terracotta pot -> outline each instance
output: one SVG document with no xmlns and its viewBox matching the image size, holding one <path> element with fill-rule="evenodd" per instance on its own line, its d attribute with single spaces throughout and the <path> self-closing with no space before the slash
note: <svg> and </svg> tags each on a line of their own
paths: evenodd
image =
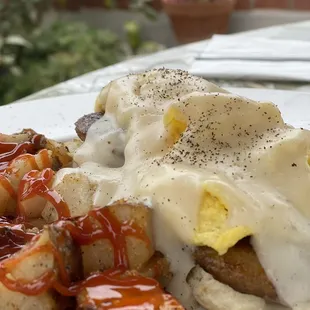
<svg viewBox="0 0 310 310">
<path fill-rule="evenodd" d="M 82 7 L 91 8 L 105 8 L 106 6 L 105 1 L 103 0 L 80 0 L 81 2 Z"/>
<path fill-rule="evenodd" d="M 153 0 L 150 4 L 155 10 L 160 11 L 162 10 L 162 2 L 159 0 Z"/>
<path fill-rule="evenodd" d="M 214 34 L 222 34 L 227 32 L 228 28 L 229 19 L 235 5 L 235 0 L 215 0 L 211 2 L 205 0 L 199 1 L 193 1 L 178 3 L 168 3 L 163 0 L 163 8 L 169 17 L 177 39 L 182 44 L 201 40 L 209 38 Z"/>
<path fill-rule="evenodd" d="M 120 9 L 128 9 L 130 5 L 130 0 L 117 0 L 116 3 L 117 3 L 116 7 Z"/>
<path fill-rule="evenodd" d="M 93 8 L 100 8 L 111 9 L 113 8 L 107 7 L 105 0 L 65 0 L 67 1 L 61 0 L 54 0 L 54 5 L 56 9 L 63 10 L 76 10 L 80 8 L 80 7 Z M 130 5 L 130 0 L 117 0 L 115 8 L 128 10 Z M 154 9 L 158 10 L 158 11 L 162 9 L 162 5 L 161 0 L 153 0 L 150 4 Z"/>
<path fill-rule="evenodd" d="M 55 9 L 60 10 L 65 10 L 76 11 L 80 9 L 81 5 L 81 1 L 79 0 L 68 0 L 64 1 L 54 0 L 54 5 Z"/>
<path fill-rule="evenodd" d="M 131 0 L 117 0 L 117 8 L 122 9 L 129 9 Z M 152 7 L 157 10 L 161 10 L 162 6 L 161 4 L 161 0 L 153 0 L 148 4 Z"/>
</svg>

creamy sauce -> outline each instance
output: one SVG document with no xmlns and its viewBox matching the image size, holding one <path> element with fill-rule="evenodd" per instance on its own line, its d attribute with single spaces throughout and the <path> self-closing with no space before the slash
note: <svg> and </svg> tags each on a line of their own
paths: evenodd
<svg viewBox="0 0 310 310">
<path fill-rule="evenodd" d="M 233 95 L 200 78 L 190 76 L 181 71 L 155 70 L 143 74 L 130 76 L 114 81 L 104 88 L 96 103 L 96 110 L 105 110 L 105 116 L 90 128 L 85 142 L 75 155 L 75 161 L 81 168 L 61 170 L 55 183 L 60 183 L 64 174 L 75 172 L 82 173 L 98 184 L 93 203 L 98 206 L 104 206 L 120 199 L 146 201 L 154 210 L 154 230 L 156 247 L 170 259 L 175 276 L 169 290 L 189 309 L 196 306 L 184 278 L 195 263 L 191 260 L 191 248 L 194 244 L 195 235 L 203 194 L 207 192 L 218 198 L 228 209 L 229 215 L 225 224 L 227 228 L 246 226 L 253 233 L 252 242 L 261 263 L 276 288 L 281 300 L 292 308 L 298 305 L 302 309 L 304 302 L 309 309 L 310 293 L 310 210 L 308 206 L 310 199 L 310 172 L 307 160 L 310 146 L 310 131 L 291 128 L 284 123 L 278 110 L 272 103 L 259 103 Z M 171 142 L 171 132 L 164 119 L 172 107 L 181 114 L 187 126 L 175 143 Z"/>
</svg>

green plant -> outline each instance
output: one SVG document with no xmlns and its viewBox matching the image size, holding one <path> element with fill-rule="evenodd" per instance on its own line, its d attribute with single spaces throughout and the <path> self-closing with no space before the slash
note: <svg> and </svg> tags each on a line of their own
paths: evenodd
<svg viewBox="0 0 310 310">
<path fill-rule="evenodd" d="M 54 24 L 49 29 L 37 31 L 31 40 L 33 46 L 24 50 L 23 55 L 19 62 L 22 73 L 17 75 L 11 75 L 11 80 L 14 84 L 11 88 L 6 90 L 4 97 L 4 102 L 11 102 L 17 99 L 39 90 L 45 88 L 95 69 L 110 65 L 122 59 L 124 54 L 118 37 L 114 34 L 108 31 L 99 31 L 91 29 L 83 24 L 75 23 L 70 24 L 59 22 Z"/>
<path fill-rule="evenodd" d="M 151 4 L 152 0 L 133 0 L 131 3 L 130 8 L 135 11 L 143 14 L 148 18 L 152 20 L 154 20 L 157 18 L 157 14 L 156 10 L 153 9 L 150 4 Z"/>
<path fill-rule="evenodd" d="M 148 18 L 154 21 L 157 17 L 157 13 L 155 9 L 151 6 L 151 4 L 153 0 L 131 0 L 129 6 L 129 7 L 132 11 L 139 12 L 146 16 Z M 118 8 L 119 6 L 119 0 L 103 0 L 106 7 L 111 9 L 112 8 Z M 62 1 L 64 0 L 59 0 Z"/>
<path fill-rule="evenodd" d="M 50 0 L 7 0 L 0 3 L 0 105 L 8 103 L 50 86 L 85 73 L 94 70 L 116 63 L 129 56 L 140 52 L 144 53 L 150 51 L 150 46 L 155 50 L 161 48 L 157 43 L 143 42 L 140 35 L 140 26 L 134 22 L 126 23 L 124 27 L 128 40 L 123 41 L 114 33 L 105 29 L 101 30 L 93 29 L 82 23 L 55 22 L 48 28 L 41 27 L 44 14 L 50 5 Z"/>
</svg>

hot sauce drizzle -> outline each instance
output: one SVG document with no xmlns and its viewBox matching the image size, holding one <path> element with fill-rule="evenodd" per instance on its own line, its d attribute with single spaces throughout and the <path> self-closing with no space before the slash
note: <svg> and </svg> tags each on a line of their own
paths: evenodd
<svg viewBox="0 0 310 310">
<path fill-rule="evenodd" d="M 75 296 L 83 291 L 88 297 L 84 300 L 88 304 L 94 304 L 103 310 L 112 309 L 122 309 L 118 307 L 134 306 L 138 309 L 159 309 L 159 306 L 168 302 L 173 306 L 171 309 L 184 309 L 169 295 L 164 293 L 156 280 L 143 277 L 137 274 L 125 274 L 129 267 L 126 245 L 126 236 L 134 236 L 144 240 L 150 242 L 148 238 L 141 228 L 130 222 L 120 223 L 112 212 L 107 207 L 90 211 L 88 215 L 78 218 L 73 221 L 67 221 L 63 220 L 53 224 L 69 231 L 74 241 L 80 245 L 90 244 L 99 239 L 109 239 L 113 245 L 114 249 L 114 260 L 115 268 L 99 273 L 93 274 L 85 280 L 72 284 L 68 283 L 68 278 L 65 273 L 65 266 L 57 249 L 50 243 L 44 246 L 38 247 L 33 247 L 39 235 L 31 242 L 32 246 L 18 260 L 22 260 L 25 256 L 32 255 L 37 252 L 46 252 L 53 253 L 54 257 L 57 262 L 60 273 L 60 280 L 57 280 L 57 275 L 56 270 L 43 274 L 37 279 L 26 283 L 19 280 L 15 281 L 6 277 L 6 273 L 18 263 L 15 256 L 0 263 L 0 278 L 3 284 L 8 288 L 12 290 L 21 292 L 27 295 L 37 295 L 48 290 L 52 287 L 64 296 Z M 95 298 L 98 285 L 101 289 L 102 295 Z"/>
<path fill-rule="evenodd" d="M 0 172 L 5 170 L 10 162 L 11 161 L 20 155 L 28 153 L 29 154 L 33 154 L 40 149 L 41 144 L 44 137 L 41 135 L 34 135 L 31 140 L 32 141 L 27 141 L 22 143 L 0 142 Z"/>
<path fill-rule="evenodd" d="M 22 249 L 22 247 L 34 237 L 35 233 L 27 231 L 23 224 L 14 224 L 8 221 L 8 219 L 4 217 L 0 217 L 0 261 L 9 257 L 16 252 Z"/>
<path fill-rule="evenodd" d="M 160 309 L 164 302 L 167 306 L 168 303 L 171 308 L 169 309 L 179 310 L 183 309 L 175 299 L 171 295 L 164 293 L 159 284 L 156 280 L 149 278 L 143 277 L 137 274 L 127 274 L 121 270 L 116 270 L 112 269 L 101 273 L 97 273 L 90 276 L 85 280 L 79 283 L 75 284 L 68 288 L 58 283 L 53 286 L 58 292 L 66 296 L 75 296 L 82 292 L 83 298 L 81 308 L 85 308 L 95 306 L 94 308 L 103 310 L 116 309 L 136 309 L 147 310 Z"/>
<path fill-rule="evenodd" d="M 16 199 L 16 193 L 10 182 L 7 177 L 0 172 L 0 183 L 2 186 L 9 194 L 12 199 Z"/>
<path fill-rule="evenodd" d="M 85 216 L 69 220 L 70 214 L 68 206 L 57 193 L 49 187 L 54 175 L 53 169 L 47 168 L 42 171 L 32 170 L 23 177 L 20 183 L 17 195 L 18 206 L 17 211 L 18 216 L 15 225 L 5 218 L 0 218 L 0 228 L 8 229 L 6 234 L 0 236 L 0 280 L 8 289 L 32 296 L 38 295 L 52 288 L 65 296 L 76 296 L 83 291 L 85 295 L 84 305 L 94 305 L 103 310 L 114 309 L 139 309 L 143 310 L 150 309 L 158 309 L 161 305 L 169 303 L 172 309 L 183 309 L 174 298 L 163 292 L 156 280 L 128 272 L 129 262 L 127 251 L 126 237 L 133 236 L 142 240 L 150 246 L 150 240 L 141 227 L 131 222 L 120 222 L 108 207 L 92 210 Z M 79 245 L 88 245 L 100 239 L 108 239 L 112 244 L 114 251 L 114 268 L 100 273 L 93 274 L 83 281 L 71 284 L 60 251 L 50 242 L 41 246 L 35 246 L 40 236 L 22 229 L 22 223 L 26 218 L 22 203 L 25 199 L 33 198 L 36 194 L 53 204 L 58 214 L 59 221 L 53 224 L 69 232 L 75 243 Z M 51 253 L 57 263 L 58 268 L 47 272 L 29 282 L 14 279 L 7 276 L 13 268 L 26 257 L 36 253 Z M 3 172 L 7 169 L 10 162 L 22 154 L 34 154 L 38 149 L 42 139 L 41 135 L 35 135 L 30 142 L 19 143 L 21 144 L 0 142 L 0 178 L 3 177 Z M 12 255 L 23 247 L 26 242 L 30 244 L 17 255 Z M 101 288 L 99 296 L 96 287 Z"/>
<path fill-rule="evenodd" d="M 70 217 L 70 213 L 69 209 L 67 205 L 61 197 L 56 191 L 49 188 L 49 186 L 53 179 L 54 175 L 54 170 L 48 168 L 41 171 L 33 170 L 27 173 L 22 179 L 19 186 L 18 193 L 18 205 L 17 212 L 19 220 L 25 220 L 25 213 L 22 206 L 22 202 L 35 196 L 39 196 L 50 202 L 55 208 L 57 212 L 60 219 Z"/>
<path fill-rule="evenodd" d="M 141 227 L 140 227 L 134 223 L 126 222 L 121 223 L 113 214 L 108 207 L 104 208 L 96 209 L 90 211 L 87 215 L 76 219 L 72 222 L 59 222 L 58 225 L 62 225 L 65 229 L 69 231 L 76 243 L 80 245 L 88 245 L 100 239 L 108 239 L 112 244 L 114 251 L 114 268 L 129 268 L 129 264 L 127 252 L 126 237 L 128 236 L 132 236 L 144 241 L 148 245 L 150 245 L 150 240 Z"/>
<path fill-rule="evenodd" d="M 30 296 L 35 296 L 40 294 L 44 292 L 51 287 L 56 278 L 55 270 L 48 271 L 37 278 L 31 281 L 24 281 L 20 279 L 16 280 L 7 276 L 7 274 L 10 274 L 12 269 L 25 258 L 38 253 L 53 253 L 53 248 L 50 243 L 40 246 L 35 247 L 36 243 L 40 237 L 40 235 L 36 235 L 31 241 L 27 248 L 23 249 L 22 252 L 5 260 L 0 262 L 0 279 L 2 283 L 9 289 L 13 291 L 17 291 Z"/>
<path fill-rule="evenodd" d="M 9 167 L 14 160 L 18 158 L 23 159 L 21 158 L 29 159 L 28 156 L 35 161 L 32 154 L 35 154 L 42 146 L 44 136 L 35 134 L 30 141 L 20 143 L 0 142 L 0 184 L 9 194 L 11 198 L 15 200 L 17 197 L 16 193 L 9 180 L 8 175 L 13 172 Z M 13 223 L 13 221 L 6 217 L 0 217 L 0 260 L 3 260 L 9 257 L 20 249 L 35 236 L 35 233 L 27 231 L 24 224 L 20 223 Z"/>
<path fill-rule="evenodd" d="M 34 170 L 37 166 L 33 153 L 34 154 L 40 149 L 41 149 L 44 142 L 44 136 L 36 134 L 32 137 L 30 141 L 22 142 L 23 143 L 1 142 L 0 140 L 0 183 L 10 195 L 12 199 L 16 199 L 16 193 L 9 180 L 7 176 L 14 172 L 14 168 L 10 168 L 10 165 L 17 159 L 27 161 Z M 49 166 L 49 164 L 47 161 L 48 154 L 46 150 L 43 150 L 39 153 L 42 160 L 43 164 Z"/>
</svg>

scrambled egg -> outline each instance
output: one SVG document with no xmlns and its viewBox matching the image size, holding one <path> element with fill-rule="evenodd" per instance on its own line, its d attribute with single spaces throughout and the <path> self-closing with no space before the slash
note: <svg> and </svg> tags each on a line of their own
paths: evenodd
<svg viewBox="0 0 310 310">
<path fill-rule="evenodd" d="M 216 197 L 212 195 L 205 188 L 203 199 L 198 216 L 198 226 L 195 233 L 194 242 L 197 246 L 201 246 L 205 245 L 210 247 L 217 251 L 221 255 L 225 254 L 229 248 L 235 245 L 238 241 L 251 234 L 251 230 L 244 226 L 239 226 L 227 229 L 226 224 L 229 212 L 226 206 Z"/>
<path fill-rule="evenodd" d="M 225 254 L 229 248 L 235 245 L 240 240 L 247 236 L 251 235 L 251 231 L 248 227 L 240 226 L 229 228 L 227 226 L 227 222 L 229 214 L 229 210 L 220 200 L 220 199 L 214 196 L 208 191 L 207 187 L 203 185 L 204 194 L 197 218 L 197 226 L 195 230 L 193 243 L 198 246 L 208 246 L 214 249 L 221 255 Z M 187 127 L 188 122 L 185 116 L 180 109 L 172 105 L 168 109 L 164 115 L 163 121 L 169 137 L 168 142 L 171 146 L 178 140 Z"/>
<path fill-rule="evenodd" d="M 164 116 L 163 122 L 165 127 L 168 132 L 169 139 L 168 143 L 171 144 L 175 143 L 180 137 L 187 127 L 187 121 L 185 117 L 181 111 L 176 107 L 174 106 L 170 106 Z"/>
</svg>

